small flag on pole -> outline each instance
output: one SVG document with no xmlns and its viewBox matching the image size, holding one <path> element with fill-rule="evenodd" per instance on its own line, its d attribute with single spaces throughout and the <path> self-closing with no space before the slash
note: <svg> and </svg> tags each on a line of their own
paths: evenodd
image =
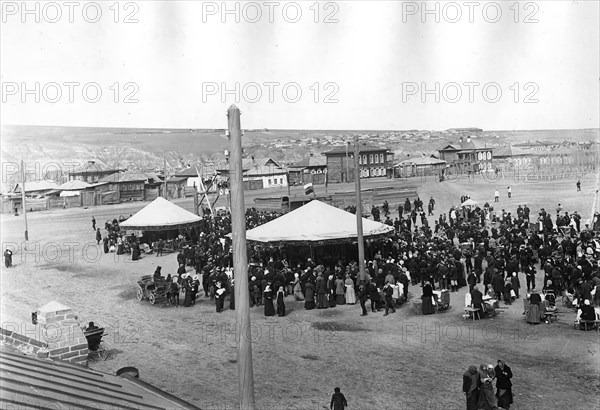
<svg viewBox="0 0 600 410">
<path fill-rule="evenodd" d="M 310 195 L 312 193 L 314 194 L 313 184 L 311 183 L 309 183 L 304 185 L 305 195 Z"/>
</svg>

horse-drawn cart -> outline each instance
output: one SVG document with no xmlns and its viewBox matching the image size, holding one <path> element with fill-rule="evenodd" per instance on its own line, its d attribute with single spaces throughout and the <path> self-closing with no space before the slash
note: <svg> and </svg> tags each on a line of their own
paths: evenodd
<svg viewBox="0 0 600 410">
<path fill-rule="evenodd" d="M 147 275 L 141 277 L 137 282 L 138 286 L 137 295 L 137 299 L 141 301 L 147 300 L 153 305 L 158 301 L 162 299 L 166 299 L 167 295 L 168 287 L 168 283 L 163 279 L 159 281 L 155 281 L 153 275 Z"/>
</svg>

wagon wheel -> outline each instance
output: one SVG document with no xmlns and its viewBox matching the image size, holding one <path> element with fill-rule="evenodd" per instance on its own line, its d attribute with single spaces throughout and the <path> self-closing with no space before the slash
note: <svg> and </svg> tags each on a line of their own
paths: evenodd
<svg viewBox="0 0 600 410">
<path fill-rule="evenodd" d="M 144 300 L 144 293 L 142 288 L 138 288 L 137 293 L 136 295 L 138 300 L 140 301 Z"/>
<path fill-rule="evenodd" d="M 155 293 L 151 293 L 148 298 L 150 302 L 151 305 L 154 305 L 156 302 L 156 298 L 154 294 Z"/>
<path fill-rule="evenodd" d="M 98 349 L 97 353 L 98 353 L 99 358 L 103 360 L 104 361 L 106 361 L 109 355 L 109 351 L 105 346 L 101 345 Z"/>
</svg>

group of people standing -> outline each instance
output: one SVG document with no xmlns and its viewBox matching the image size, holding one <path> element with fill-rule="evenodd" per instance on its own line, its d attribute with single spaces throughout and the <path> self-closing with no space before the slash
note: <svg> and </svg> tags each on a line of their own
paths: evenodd
<svg viewBox="0 0 600 410">
<path fill-rule="evenodd" d="M 475 366 L 470 366 L 463 376 L 463 392 L 466 398 L 466 406 L 467 410 L 495 410 L 502 409 L 509 410 L 513 401 L 512 384 L 511 380 L 513 376 L 511 368 L 502 360 L 498 360 L 496 366 L 485 364 L 481 364 L 479 368 Z M 496 391 L 494 394 L 494 380 L 496 384 Z"/>
</svg>

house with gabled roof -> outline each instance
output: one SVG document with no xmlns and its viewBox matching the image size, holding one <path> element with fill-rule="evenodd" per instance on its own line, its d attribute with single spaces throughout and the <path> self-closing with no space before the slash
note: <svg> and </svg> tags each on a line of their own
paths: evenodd
<svg viewBox="0 0 600 410">
<path fill-rule="evenodd" d="M 460 168 L 465 172 L 474 173 L 493 170 L 492 162 L 493 158 L 493 148 L 482 142 L 474 140 L 470 137 L 464 138 L 460 137 L 458 142 L 444 145 L 439 151 L 440 159 L 446 161 L 450 166 Z"/>
</svg>

